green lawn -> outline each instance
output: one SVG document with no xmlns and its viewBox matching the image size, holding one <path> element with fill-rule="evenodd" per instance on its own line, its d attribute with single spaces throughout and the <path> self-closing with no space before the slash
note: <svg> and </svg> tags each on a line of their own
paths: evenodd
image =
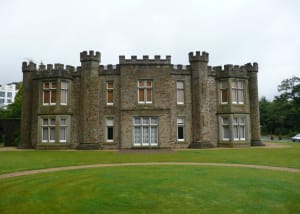
<svg viewBox="0 0 300 214">
<path fill-rule="evenodd" d="M 136 154 L 131 154 L 115 152 L 103 151 L 43 151 L 39 150 L 33 151 L 4 151 L 0 152 L 0 174 L 24 170 L 76 165 L 103 163 L 141 162 L 165 162 L 169 161 L 182 162 L 206 162 L 229 163 L 236 163 L 253 164 L 290 167 L 296 168 L 300 168 L 300 143 L 285 143 L 291 147 L 287 148 L 278 148 L 268 149 L 259 147 L 257 148 L 230 149 L 208 150 L 187 150 L 168 153 L 146 154 L 148 153 Z"/>
<path fill-rule="evenodd" d="M 263 213 L 300 213 L 300 173 L 283 172 L 258 169 L 231 167 L 199 166 L 165 166 L 135 166 L 82 169 L 22 176 L 0 180 L 0 213 L 154 213 Z M 144 162 L 207 162 L 252 164 L 300 168 L 300 144 L 292 143 L 279 143 L 290 146 L 286 148 L 255 148 L 204 150 L 187 150 L 165 153 L 125 153 L 102 151 L 0 151 L 0 174 L 25 170 L 64 166 L 103 163 Z"/>
<path fill-rule="evenodd" d="M 275 171 L 238 168 L 191 166 L 140 166 L 138 167 L 129 167 L 84 169 L 19 177 L 2 180 L 0 184 L 0 213 L 132 213 L 252 213 L 300 213 L 300 184 L 299 173 L 284 173 Z"/>
</svg>

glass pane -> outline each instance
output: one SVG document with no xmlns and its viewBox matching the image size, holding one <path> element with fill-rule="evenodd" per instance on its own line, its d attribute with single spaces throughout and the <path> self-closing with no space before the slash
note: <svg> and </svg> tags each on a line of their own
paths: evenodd
<svg viewBox="0 0 300 214">
<path fill-rule="evenodd" d="M 113 103 L 113 91 L 107 91 L 107 103 Z"/>
<path fill-rule="evenodd" d="M 66 141 L 66 131 L 67 127 L 60 127 L 60 141 Z"/>
<path fill-rule="evenodd" d="M 239 132 L 240 136 L 240 138 L 245 139 L 245 126 L 241 126 L 238 128 L 240 128 Z"/>
<path fill-rule="evenodd" d="M 150 118 L 146 117 L 144 117 L 143 119 L 142 117 L 143 123 L 143 125 L 149 125 L 150 121 L 149 122 Z"/>
<path fill-rule="evenodd" d="M 50 125 L 55 125 L 55 119 L 50 119 Z"/>
<path fill-rule="evenodd" d="M 152 87 L 152 81 L 147 81 L 147 87 Z"/>
<path fill-rule="evenodd" d="M 48 141 L 49 137 L 48 136 L 48 128 L 42 128 L 42 140 L 44 141 Z"/>
<path fill-rule="evenodd" d="M 244 117 L 240 117 L 239 120 L 240 125 L 241 124 L 245 124 L 245 118 Z"/>
<path fill-rule="evenodd" d="M 68 87 L 66 86 L 68 86 L 67 82 L 63 81 L 61 83 L 61 89 L 67 89 Z"/>
<path fill-rule="evenodd" d="M 177 119 L 177 124 L 184 124 L 184 119 L 180 117 L 178 118 Z"/>
<path fill-rule="evenodd" d="M 143 127 L 143 145 L 149 145 L 150 141 L 149 143 L 150 137 L 150 132 L 149 127 Z"/>
<path fill-rule="evenodd" d="M 107 89 L 113 89 L 113 82 L 111 81 L 109 82 L 107 82 Z"/>
<path fill-rule="evenodd" d="M 4 99 L 0 99 L 0 104 L 3 104 L 4 103 Z"/>
<path fill-rule="evenodd" d="M 7 92 L 7 96 L 8 98 L 12 98 L 12 92 Z"/>
<path fill-rule="evenodd" d="M 224 125 L 228 125 L 229 123 L 229 119 L 227 118 L 221 118 L 224 120 L 222 120 Z"/>
<path fill-rule="evenodd" d="M 243 89 L 244 87 L 244 82 L 243 81 L 239 81 L 238 83 L 238 87 L 239 89 Z"/>
<path fill-rule="evenodd" d="M 151 94 L 152 90 L 153 89 L 147 89 L 147 102 L 151 102 L 152 100 L 152 92 Z"/>
<path fill-rule="evenodd" d="M 177 89 L 183 89 L 184 88 L 184 84 L 183 81 L 177 81 L 176 85 L 177 83 Z"/>
<path fill-rule="evenodd" d="M 60 121 L 60 125 L 62 126 L 66 125 L 66 119 L 65 118 L 61 118 Z"/>
<path fill-rule="evenodd" d="M 140 102 L 144 102 L 145 101 L 144 98 L 144 89 L 139 89 L 139 100 Z"/>
<path fill-rule="evenodd" d="M 238 94 L 237 90 L 238 89 L 232 89 L 232 102 L 235 102 L 236 104 L 237 100 L 237 95 L 238 97 L 237 92 Z"/>
<path fill-rule="evenodd" d="M 157 145 L 158 141 L 157 127 L 151 127 L 151 144 L 153 145 Z"/>
<path fill-rule="evenodd" d="M 106 121 L 106 126 L 113 126 L 114 124 L 114 122 L 112 118 L 107 118 Z"/>
<path fill-rule="evenodd" d="M 50 94 L 51 93 L 47 90 L 46 89 L 43 93 L 43 99 L 44 97 L 43 103 L 49 103 L 50 99 L 49 100 Z"/>
<path fill-rule="evenodd" d="M 239 138 L 238 131 L 238 126 L 234 126 L 233 129 L 233 135 L 234 139 L 238 139 Z"/>
<path fill-rule="evenodd" d="M 184 91 L 182 90 L 177 90 L 177 103 L 184 103 Z"/>
<path fill-rule="evenodd" d="M 107 127 L 107 140 L 113 140 L 113 127 Z"/>
<path fill-rule="evenodd" d="M 139 87 L 144 87 L 145 86 L 144 81 L 139 81 Z"/>
<path fill-rule="evenodd" d="M 226 81 L 222 81 L 221 84 L 221 89 L 227 89 L 228 87 L 228 82 Z"/>
<path fill-rule="evenodd" d="M 157 121 L 158 123 L 157 118 L 153 118 L 155 117 L 151 118 L 151 124 L 153 125 L 157 125 Z"/>
<path fill-rule="evenodd" d="M 61 90 L 61 103 L 62 103 L 66 104 L 67 102 L 67 91 L 65 90 Z"/>
<path fill-rule="evenodd" d="M 229 139 L 230 136 L 229 131 L 229 126 L 223 126 L 223 138 L 225 139 Z"/>
<path fill-rule="evenodd" d="M 50 139 L 48 140 L 52 141 L 55 141 L 55 129 L 56 128 L 52 127 L 50 129 Z"/>
<path fill-rule="evenodd" d="M 135 117 L 134 120 L 134 125 L 140 125 L 141 123 L 141 118 L 139 117 Z"/>
<path fill-rule="evenodd" d="M 141 143 L 141 138 L 142 134 L 141 133 L 141 128 L 139 127 L 134 127 L 134 144 L 136 145 L 140 145 Z"/>
<path fill-rule="evenodd" d="M 224 103 L 228 103 L 228 90 L 227 89 L 223 89 L 222 91 L 221 89 L 221 102 Z"/>
<path fill-rule="evenodd" d="M 51 82 L 51 87 L 52 89 L 56 89 L 56 82 Z"/>
<path fill-rule="evenodd" d="M 244 91 L 245 90 L 241 89 L 237 92 L 240 93 L 238 95 L 239 99 L 239 103 L 244 103 Z"/>
<path fill-rule="evenodd" d="M 51 93 L 51 103 L 56 103 L 56 90 L 52 90 Z"/>
<path fill-rule="evenodd" d="M 238 119 L 239 118 L 235 117 L 233 119 L 233 124 L 238 124 Z"/>
<path fill-rule="evenodd" d="M 179 127 L 178 128 L 178 138 L 179 140 L 183 140 L 184 138 L 184 133 L 183 129 L 185 129 L 181 126 Z"/>
<path fill-rule="evenodd" d="M 48 119 L 43 119 L 43 125 L 48 125 Z"/>
<path fill-rule="evenodd" d="M 49 83 L 48 82 L 43 84 L 45 85 L 44 86 L 43 85 L 44 89 L 49 89 Z"/>
<path fill-rule="evenodd" d="M 232 84 L 232 88 L 237 88 L 237 81 L 233 81 Z"/>
</svg>

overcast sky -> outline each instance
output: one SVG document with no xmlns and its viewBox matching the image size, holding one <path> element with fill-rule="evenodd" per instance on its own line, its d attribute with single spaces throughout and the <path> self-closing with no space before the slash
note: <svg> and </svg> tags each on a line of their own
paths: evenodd
<svg viewBox="0 0 300 214">
<path fill-rule="evenodd" d="M 173 64 L 188 64 L 188 52 L 197 50 L 209 52 L 210 56 L 209 64 L 213 66 L 228 64 L 236 64 L 240 65 L 250 62 L 259 62 L 259 94 L 271 99 L 278 94 L 277 85 L 284 79 L 295 75 L 300 77 L 300 1 L 296 0 L 183 0 L 69 0 L 0 0 L 0 60 L 0 84 L 22 80 L 21 63 L 27 59 L 31 59 L 38 64 L 42 61 L 44 64 L 55 63 L 69 64 L 75 66 L 80 66 L 79 53 L 84 50 L 96 50 L 102 53 L 102 64 L 118 64 L 118 55 L 138 55 L 138 57 L 160 55 L 171 55 Z"/>
</svg>

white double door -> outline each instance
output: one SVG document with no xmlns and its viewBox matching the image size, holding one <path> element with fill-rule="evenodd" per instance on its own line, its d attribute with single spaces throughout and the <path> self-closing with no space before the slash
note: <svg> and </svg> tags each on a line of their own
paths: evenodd
<svg viewBox="0 0 300 214">
<path fill-rule="evenodd" d="M 157 117 L 134 117 L 133 120 L 133 145 L 136 147 L 142 147 L 157 146 L 158 144 L 158 121 Z"/>
</svg>

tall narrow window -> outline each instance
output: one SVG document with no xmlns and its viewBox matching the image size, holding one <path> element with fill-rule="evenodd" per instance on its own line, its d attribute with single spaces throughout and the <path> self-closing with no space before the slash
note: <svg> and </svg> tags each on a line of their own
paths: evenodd
<svg viewBox="0 0 300 214">
<path fill-rule="evenodd" d="M 55 128 L 56 122 L 55 118 L 45 118 L 47 119 L 42 119 L 42 142 L 55 142 Z"/>
<path fill-rule="evenodd" d="M 177 141 L 184 141 L 184 118 L 182 117 L 178 117 L 177 120 Z"/>
<path fill-rule="evenodd" d="M 107 105 L 113 105 L 113 93 L 114 85 L 113 83 L 115 82 L 111 81 L 107 81 L 106 83 L 107 95 Z"/>
<path fill-rule="evenodd" d="M 113 118 L 107 118 L 106 121 L 106 141 L 109 142 L 113 142 L 114 140 L 114 122 Z"/>
<path fill-rule="evenodd" d="M 233 80 L 232 83 L 232 102 L 235 104 L 244 104 L 244 81 L 237 80 Z"/>
<path fill-rule="evenodd" d="M 178 81 L 176 82 L 177 94 L 177 104 L 184 104 L 184 81 Z"/>
<path fill-rule="evenodd" d="M 228 82 L 226 81 L 221 81 L 220 84 L 220 94 L 221 104 L 228 104 Z"/>
<path fill-rule="evenodd" d="M 221 122 L 222 120 L 222 136 L 223 140 L 229 140 L 230 138 L 230 131 L 229 122 L 229 118 L 227 117 L 222 117 Z"/>
<path fill-rule="evenodd" d="M 233 117 L 233 138 L 235 141 L 244 140 L 245 140 L 246 136 L 245 135 L 246 130 L 245 129 L 245 118 L 243 117 Z"/>
<path fill-rule="evenodd" d="M 148 104 L 152 103 L 152 81 L 150 80 L 139 80 L 138 83 L 138 103 Z"/>
<path fill-rule="evenodd" d="M 61 105 L 67 105 L 68 89 L 68 83 L 65 81 L 61 81 L 60 88 L 60 101 Z"/>
<path fill-rule="evenodd" d="M 43 83 L 43 104 L 46 105 L 55 105 L 56 103 L 56 82 L 52 81 L 47 82 Z"/>
<path fill-rule="evenodd" d="M 65 121 L 68 121 L 64 118 L 60 118 L 60 122 L 59 124 L 60 128 L 60 132 L 59 141 L 62 142 L 66 142 L 67 138 L 67 122 Z"/>
</svg>

